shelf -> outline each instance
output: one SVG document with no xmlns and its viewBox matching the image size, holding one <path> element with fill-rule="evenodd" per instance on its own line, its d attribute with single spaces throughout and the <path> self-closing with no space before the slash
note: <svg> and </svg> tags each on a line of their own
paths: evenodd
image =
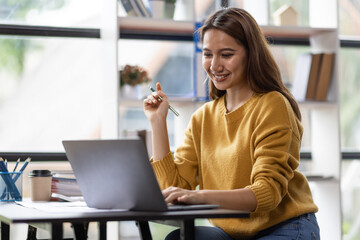
<svg viewBox="0 0 360 240">
<path fill-rule="evenodd" d="M 260 26 L 265 36 L 294 39 L 295 38 L 309 38 L 316 35 L 326 33 L 337 31 L 337 29 L 335 28 L 318 28 L 294 26 Z"/>
<path fill-rule="evenodd" d="M 190 21 L 176 21 L 168 19 L 139 18 L 137 17 L 119 17 L 118 22 L 119 23 L 120 35 L 121 38 L 144 39 L 166 40 L 189 41 L 193 41 L 194 26 L 194 22 Z"/>
<path fill-rule="evenodd" d="M 149 18 L 127 17 L 119 17 L 118 21 L 120 30 L 124 29 L 125 30 L 138 30 L 151 32 L 158 33 L 176 33 L 189 34 L 193 34 L 194 28 L 194 22 L 190 21 L 176 21 L 169 19 L 159 19 Z"/>
<path fill-rule="evenodd" d="M 140 18 L 138 17 L 119 17 L 118 20 L 121 37 L 139 39 L 156 39 L 169 38 L 169 40 L 192 40 L 194 31 L 194 21 L 177 21 L 169 19 Z M 336 28 L 320 28 L 285 26 L 259 26 L 267 37 L 279 38 L 282 42 L 288 40 L 291 42 L 295 39 L 299 39 L 301 40 L 308 39 L 312 36 L 324 33 L 337 31 Z"/>
<path fill-rule="evenodd" d="M 304 102 L 298 102 L 300 108 L 303 109 L 316 109 L 333 108 L 337 108 L 338 106 L 339 105 L 335 102 L 327 101 L 306 101 Z"/>
</svg>

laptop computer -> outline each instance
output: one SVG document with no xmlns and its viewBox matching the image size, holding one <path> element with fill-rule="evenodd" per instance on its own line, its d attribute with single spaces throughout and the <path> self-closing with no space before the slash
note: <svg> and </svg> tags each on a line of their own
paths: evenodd
<svg viewBox="0 0 360 240">
<path fill-rule="evenodd" d="M 168 206 L 165 201 L 162 194 L 148 157 L 147 150 L 142 139 L 128 139 L 104 140 L 66 140 L 62 142 L 68 159 L 71 165 L 83 196 L 86 203 L 89 207 L 104 209 L 124 209 L 138 211 L 158 211 L 208 209 L 220 207 L 217 205 L 176 205 Z"/>
</svg>

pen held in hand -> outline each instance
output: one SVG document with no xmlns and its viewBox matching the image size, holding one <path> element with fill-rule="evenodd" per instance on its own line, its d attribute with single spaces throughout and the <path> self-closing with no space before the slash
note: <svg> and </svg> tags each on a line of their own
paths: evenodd
<svg viewBox="0 0 360 240">
<path fill-rule="evenodd" d="M 180 116 L 180 114 L 170 105 L 169 104 L 169 108 L 176 116 Z M 159 101 L 163 101 L 162 97 L 158 95 L 158 97 Z M 150 89 L 152 92 L 155 92 L 155 88 L 154 90 L 151 86 Z"/>
</svg>

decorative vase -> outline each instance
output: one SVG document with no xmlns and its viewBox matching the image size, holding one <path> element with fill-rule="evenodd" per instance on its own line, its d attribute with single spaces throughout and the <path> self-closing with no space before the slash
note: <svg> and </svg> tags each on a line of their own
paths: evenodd
<svg viewBox="0 0 360 240">
<path fill-rule="evenodd" d="M 165 1 L 163 0 L 149 0 L 149 6 L 151 10 L 152 16 L 154 18 L 164 18 Z"/>
<path fill-rule="evenodd" d="M 143 96 L 142 95 L 142 90 L 140 85 L 133 86 L 125 84 L 120 89 L 120 97 L 124 99 L 141 100 Z"/>
</svg>

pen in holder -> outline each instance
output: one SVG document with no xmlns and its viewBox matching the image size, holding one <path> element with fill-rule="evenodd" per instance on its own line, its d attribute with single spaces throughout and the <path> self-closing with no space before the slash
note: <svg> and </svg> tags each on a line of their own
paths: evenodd
<svg viewBox="0 0 360 240">
<path fill-rule="evenodd" d="M 15 171 L 19 161 L 21 160 L 19 158 L 12 172 L 9 172 L 7 166 L 6 161 L 4 161 L 0 156 L 0 201 L 21 201 L 22 199 L 22 174 L 26 167 L 29 163 L 31 159 L 32 158 L 27 158 L 21 168 L 20 171 L 16 172 Z"/>
<path fill-rule="evenodd" d="M 0 201 L 4 202 L 13 201 L 21 201 L 22 199 L 22 172 L 0 172 Z"/>
</svg>

